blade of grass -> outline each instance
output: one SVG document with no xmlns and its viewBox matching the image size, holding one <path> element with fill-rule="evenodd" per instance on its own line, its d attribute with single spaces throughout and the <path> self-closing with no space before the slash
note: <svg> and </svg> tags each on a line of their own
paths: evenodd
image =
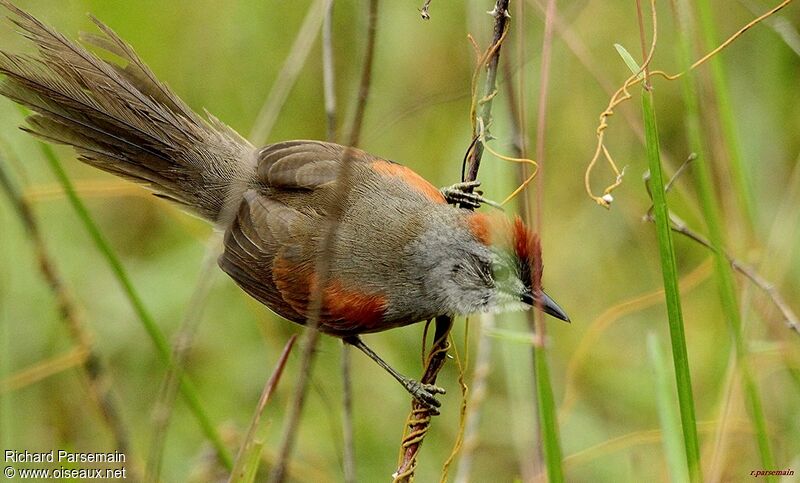
<svg viewBox="0 0 800 483">
<path fill-rule="evenodd" d="M 645 125 L 646 151 L 653 184 L 653 197 L 655 221 L 666 302 L 673 358 L 684 441 L 684 446 L 691 482 L 701 481 L 699 444 L 697 434 L 695 412 L 680 299 L 676 259 L 664 186 L 659 150 L 659 144 L 652 90 L 643 89 L 642 94 L 642 106 Z"/>
<path fill-rule="evenodd" d="M 149 313 L 119 259 L 103 235 L 75 190 L 52 147 L 40 141 L 39 146 L 50 167 L 64 191 L 69 201 L 99 252 L 103 255 L 136 314 L 156 348 L 158 354 L 167 367 L 172 363 L 172 359 L 170 347 L 164 334 Z M 200 402 L 197 389 L 186 376 L 181 377 L 180 391 L 204 434 L 211 442 L 223 464 L 228 468 L 232 468 L 232 460 L 222 440 Z"/>
<path fill-rule="evenodd" d="M 711 170 L 708 143 L 701 128 L 700 111 L 701 107 L 694 79 L 686 77 L 683 83 L 683 88 L 687 113 L 686 125 L 691 149 L 699 154 L 694 172 L 697 189 L 703 214 L 707 224 L 709 240 L 713 249 L 715 276 L 723 311 L 730 326 L 734 342 L 734 348 L 747 403 L 756 432 L 756 438 L 763 468 L 775 468 L 766 428 L 766 423 L 758 391 L 750 370 L 742 327 L 742 319 L 737 298 L 737 291 L 729 261 L 726 256 L 722 222 Z M 691 48 L 688 22 L 690 11 L 686 0 L 677 2 L 680 25 L 680 46 L 685 62 L 691 64 Z"/>
<path fill-rule="evenodd" d="M 662 434 L 662 441 L 664 448 L 670 477 L 670 481 L 688 481 L 688 470 L 685 460 L 681 457 L 683 443 L 681 434 L 679 417 L 675 410 L 673 393 L 670 387 L 667 360 L 659 340 L 655 333 L 649 333 L 647 339 L 647 347 L 653 372 L 657 407 Z"/>
<path fill-rule="evenodd" d="M 733 175 L 733 186 L 740 206 L 743 212 L 748 235 L 754 234 L 756 220 L 754 196 L 743 162 L 741 148 L 738 137 L 725 68 L 719 55 L 710 58 L 711 78 L 716 99 L 724 147 L 728 155 L 729 167 Z M 697 5 L 705 49 L 711 48 L 719 44 L 711 3 L 707 0 L 698 0 Z"/>
<path fill-rule="evenodd" d="M 544 456 L 547 472 L 548 482 L 564 482 L 564 477 L 562 465 L 562 454 L 560 445 L 559 434 L 554 398 L 545 351 L 543 347 L 539 347 L 534 350 L 534 360 L 536 388 L 538 403 Z"/>
<path fill-rule="evenodd" d="M 565 481 L 562 462 L 563 457 L 560 442 L 558 422 L 546 351 L 546 327 L 540 306 L 539 310 L 528 312 L 527 317 L 537 342 L 533 346 L 534 373 L 541 442 L 548 481 L 553 483 Z M 545 141 L 553 37 L 556 14 L 556 0 L 548 0 L 546 5 L 542 46 L 536 136 L 536 149 L 535 158 L 539 164 L 536 195 L 536 204 L 533 210 L 526 205 L 523 210 L 527 222 L 535 221 L 536 232 L 542 233 L 543 223 L 544 188 L 545 158 Z M 535 291 L 541 289 L 541 280 L 537 278 L 533 282 Z"/>
</svg>

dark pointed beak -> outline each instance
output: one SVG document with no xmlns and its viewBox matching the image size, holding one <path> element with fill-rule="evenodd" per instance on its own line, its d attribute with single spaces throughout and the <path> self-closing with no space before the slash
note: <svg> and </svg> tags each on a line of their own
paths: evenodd
<svg viewBox="0 0 800 483">
<path fill-rule="evenodd" d="M 546 313 L 550 315 L 566 322 L 571 322 L 569 317 L 559 305 L 545 293 L 542 290 L 536 298 L 529 293 L 522 294 L 522 301 L 525 303 L 535 307 L 540 308 Z"/>
</svg>

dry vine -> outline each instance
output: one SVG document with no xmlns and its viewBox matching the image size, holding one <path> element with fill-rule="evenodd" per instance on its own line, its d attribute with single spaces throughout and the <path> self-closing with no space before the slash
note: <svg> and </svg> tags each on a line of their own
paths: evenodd
<svg viewBox="0 0 800 483">
<path fill-rule="evenodd" d="M 623 85 L 612 96 L 606 109 L 601 113 L 596 131 L 597 142 L 594 154 L 585 171 L 584 180 L 585 189 L 588 195 L 599 205 L 608 208 L 613 200 L 612 192 L 621 184 L 624 174 L 624 169 L 620 170 L 610 153 L 605 143 L 605 133 L 609 125 L 608 120 L 614 113 L 618 106 L 632 97 L 628 89 L 647 80 L 641 73 L 647 72 L 648 76 L 658 76 L 671 81 L 677 79 L 701 66 L 720 52 L 753 26 L 772 16 L 792 2 L 794 0 L 785 0 L 765 13 L 749 22 L 717 47 L 693 63 L 687 70 L 672 75 L 660 70 L 648 71 L 657 43 L 657 16 L 655 6 L 655 0 L 650 0 L 651 12 L 651 20 L 653 28 L 653 37 L 649 52 L 641 67 L 626 80 Z M 602 154 L 615 176 L 615 181 L 605 188 L 602 196 L 595 195 L 591 187 L 590 181 L 591 173 Z"/>
</svg>

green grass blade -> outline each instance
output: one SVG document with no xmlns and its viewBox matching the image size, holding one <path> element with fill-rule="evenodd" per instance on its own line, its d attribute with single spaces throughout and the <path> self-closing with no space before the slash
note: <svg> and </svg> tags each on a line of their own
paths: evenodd
<svg viewBox="0 0 800 483">
<path fill-rule="evenodd" d="M 546 353 L 543 347 L 534 347 L 534 356 L 536 391 L 538 400 L 540 424 L 544 456 L 547 471 L 548 481 L 552 483 L 559 483 L 564 481 L 564 477 L 562 465 L 562 453 L 560 445 L 557 417 L 547 362 Z"/>
<path fill-rule="evenodd" d="M 261 454 L 263 449 L 264 443 L 258 440 L 254 440 L 247 447 L 244 454 L 238 459 L 229 481 L 231 483 L 252 483 L 255 479 L 261 460 Z"/>
<path fill-rule="evenodd" d="M 645 128 L 647 158 L 651 174 L 655 221 L 665 293 L 677 387 L 685 450 L 691 481 L 701 481 L 699 441 L 697 436 L 696 420 L 687 352 L 678 285 L 677 267 L 671 229 L 669 219 L 660 158 L 658 136 L 652 92 L 643 89 L 642 104 Z"/>
<path fill-rule="evenodd" d="M 97 226 L 85 205 L 80 198 L 51 146 L 45 143 L 39 143 L 43 154 L 70 202 L 97 248 L 106 260 L 150 338 L 153 342 L 160 357 L 166 365 L 171 364 L 172 356 L 170 346 L 164 334 L 147 310 L 141 298 L 135 289 L 121 262 Z M 196 388 L 186 377 L 181 377 L 180 391 L 191 411 L 197 420 L 204 434 L 214 446 L 220 459 L 228 469 L 232 469 L 232 459 L 209 417 L 201 405 Z"/>
<path fill-rule="evenodd" d="M 695 162 L 695 179 L 702 210 L 708 230 L 708 238 L 713 248 L 715 276 L 723 312 L 729 324 L 733 336 L 737 362 L 742 380 L 746 400 L 755 429 L 755 434 L 763 468 L 775 468 L 774 461 L 766 428 L 766 422 L 757 387 L 750 371 L 742 327 L 742 321 L 732 269 L 725 253 L 725 242 L 719 204 L 717 200 L 709 158 L 708 142 L 703 135 L 700 118 L 700 104 L 693 77 L 687 77 L 683 82 L 687 111 L 686 124 L 690 148 L 699 154 L 698 158 Z M 684 0 L 678 3 L 681 28 L 680 47 L 686 64 L 691 62 L 691 53 L 690 36 L 687 29 L 690 8 Z"/>
<path fill-rule="evenodd" d="M 653 370 L 656 400 L 660 424 L 662 431 L 662 438 L 665 451 L 670 480 L 675 482 L 688 481 L 688 471 L 686 460 L 682 457 L 683 447 L 679 416 L 675 410 L 673 394 L 669 379 L 669 371 L 666 357 L 656 334 L 650 333 L 647 338 L 647 350 Z"/>
<path fill-rule="evenodd" d="M 729 166 L 733 175 L 733 185 L 740 205 L 744 213 L 749 235 L 755 232 L 755 202 L 750 183 L 746 173 L 734 116 L 724 65 L 719 55 L 710 58 L 711 78 L 713 85 L 713 92 L 716 97 L 722 131 L 722 135 L 729 159 Z M 719 43 L 711 7 L 709 0 L 699 0 L 697 3 L 704 41 L 706 51 L 715 48 Z"/>
<path fill-rule="evenodd" d="M 644 75 L 644 74 L 641 68 L 630 53 L 620 44 L 615 43 L 614 46 L 618 53 L 626 64 L 633 74 L 637 76 L 637 79 L 641 79 Z"/>
</svg>

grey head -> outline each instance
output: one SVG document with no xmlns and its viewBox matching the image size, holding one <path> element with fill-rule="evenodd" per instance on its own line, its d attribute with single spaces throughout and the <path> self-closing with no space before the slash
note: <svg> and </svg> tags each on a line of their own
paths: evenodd
<svg viewBox="0 0 800 483">
<path fill-rule="evenodd" d="M 417 257 L 425 260 L 427 293 L 434 293 L 445 312 L 452 314 L 465 314 L 481 312 L 503 312 L 525 310 L 536 307 L 553 316 L 567 322 L 571 321 L 564 310 L 541 289 L 541 251 L 538 238 L 517 218 L 513 223 L 507 220 L 497 221 L 479 213 L 458 210 L 460 229 L 443 231 L 439 227 L 452 227 L 453 223 L 430 223 L 431 229 L 417 243 Z"/>
</svg>

